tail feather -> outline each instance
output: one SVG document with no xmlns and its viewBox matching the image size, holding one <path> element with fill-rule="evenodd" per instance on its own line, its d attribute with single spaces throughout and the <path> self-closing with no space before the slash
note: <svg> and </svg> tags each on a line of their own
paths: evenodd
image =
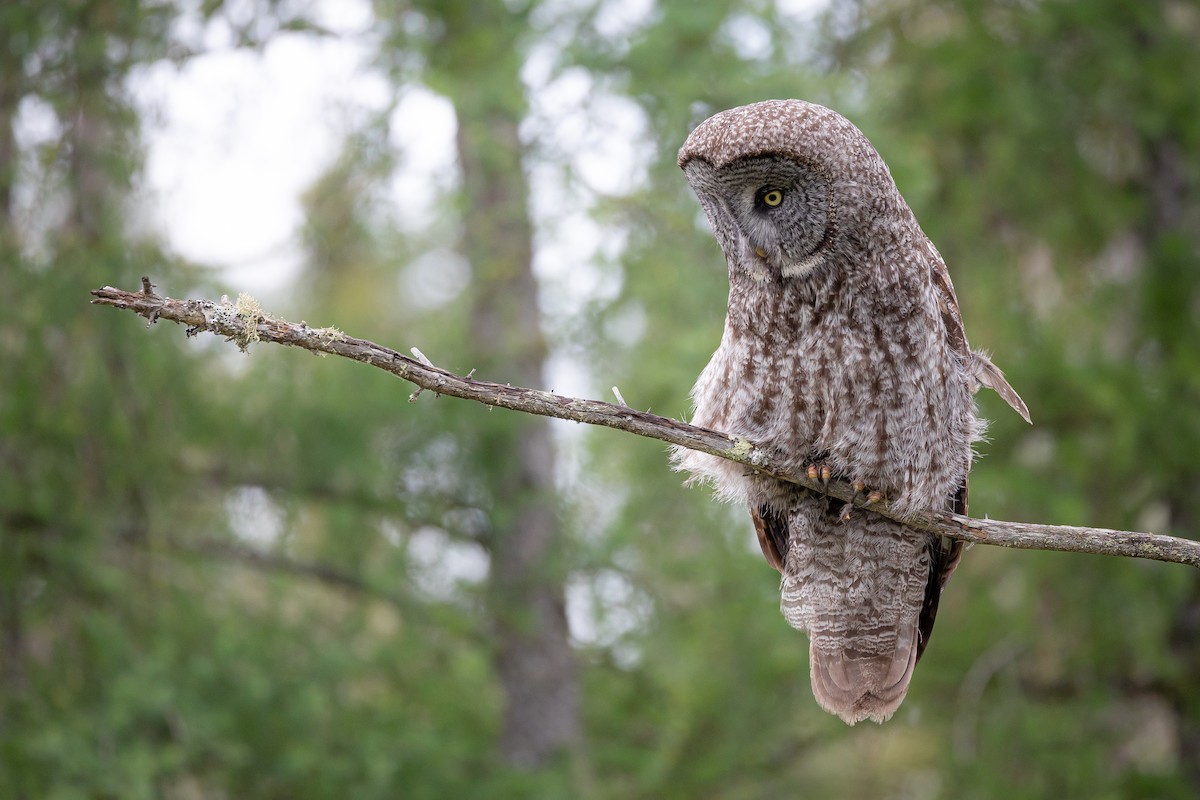
<svg viewBox="0 0 1200 800">
<path fill-rule="evenodd" d="M 917 659 L 916 632 L 914 628 L 907 637 L 897 638 L 892 652 L 874 653 L 856 651 L 851 647 L 825 647 L 827 643 L 814 636 L 810 645 L 810 666 L 812 690 L 819 705 L 828 712 L 838 716 L 850 726 L 867 719 L 880 723 L 889 719 L 905 699 Z"/>
<path fill-rule="evenodd" d="M 856 516 L 848 523 L 838 522 L 824 502 L 801 502 L 787 516 L 790 532 L 781 585 L 781 610 L 791 626 L 809 632 L 811 688 L 821 707 L 852 725 L 867 719 L 881 723 L 891 717 L 905 699 L 923 643 L 922 626 L 933 627 L 928 592 L 940 593 L 945 564 L 934 553 L 934 537 L 873 515 Z"/>
</svg>

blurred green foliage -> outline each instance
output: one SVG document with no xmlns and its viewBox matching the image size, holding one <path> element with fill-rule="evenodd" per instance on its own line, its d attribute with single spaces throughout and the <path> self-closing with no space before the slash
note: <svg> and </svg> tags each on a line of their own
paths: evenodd
<svg viewBox="0 0 1200 800">
<path fill-rule="evenodd" d="M 1184 566 L 974 547 L 946 591 L 936 635 L 903 708 L 887 725 L 848 727 L 817 709 L 808 688 L 807 642 L 779 616 L 776 577 L 759 556 L 745 515 L 682 485 L 656 442 L 557 428 L 560 474 L 547 504 L 562 530 L 543 572 L 572 611 L 582 738 L 541 769 L 517 769 L 504 758 L 506 686 L 496 671 L 510 597 L 479 578 L 499 526 L 519 516 L 510 476 L 526 419 L 426 395 L 410 407 L 407 387 L 361 366 L 258 346 L 249 358 L 83 304 L 89 289 L 151 275 L 171 296 L 237 293 L 141 233 L 132 199 L 146 137 L 126 82 L 139 65 L 190 57 L 173 4 L 97 1 L 7 4 L 0 15 L 0 798 L 650 797 L 1194 797 L 1200 790 L 1200 580 Z M 1200 528 L 1200 198 L 1200 10 L 1185 0 L 847 1 L 810 20 L 758 0 L 661 2 L 639 15 L 633 4 L 534 2 L 376 3 L 378 62 L 397 92 L 420 84 L 454 101 L 481 158 L 473 175 L 552 175 L 607 241 L 588 267 L 604 289 L 566 316 L 543 301 L 539 344 L 639 407 L 682 418 L 689 388 L 719 339 L 726 286 L 722 259 L 673 160 L 690 127 L 713 111 L 768 97 L 801 97 L 834 106 L 859 124 L 883 154 L 918 217 L 951 266 L 973 345 L 991 350 L 1034 413 L 1031 429 L 989 395 L 979 401 L 994 423 L 972 480 L 974 514 L 1195 535 Z M 513 276 L 480 245 L 455 245 L 471 262 L 454 296 L 430 302 L 406 290 L 476 215 L 469 185 L 443 191 L 431 230 L 413 235 L 387 214 L 387 184 L 401 166 L 387 116 L 363 121 L 305 199 L 303 280 L 271 310 L 404 347 L 414 343 L 450 370 L 498 369 L 528 342 L 479 340 L 478 311 L 513 294 Z M 628 190 L 601 192 L 556 141 L 521 70 L 540 57 L 548 78 L 585 80 L 584 122 L 601 129 L 612 107 L 638 118 L 643 159 Z M 228 17 L 246 46 L 315 29 L 285 3 L 201 4 L 201 24 Z M 32 147 L 15 134 L 20 112 L 34 104 L 55 120 L 54 135 Z M 488 378 L 521 382 L 538 363 Z M 542 274 L 541 294 L 572 279 Z"/>
</svg>

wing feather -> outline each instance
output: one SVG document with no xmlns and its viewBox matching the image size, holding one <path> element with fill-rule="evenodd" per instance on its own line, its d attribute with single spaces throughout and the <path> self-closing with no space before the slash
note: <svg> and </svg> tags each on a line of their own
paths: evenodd
<svg viewBox="0 0 1200 800">
<path fill-rule="evenodd" d="M 935 289 L 940 313 L 951 349 L 962 359 L 972 383 L 971 388 L 973 394 L 981 385 L 993 390 L 1029 424 L 1031 419 L 1027 406 L 1005 378 L 1002 371 L 993 364 L 985 352 L 973 351 L 969 348 L 958 302 L 948 270 L 941 256 L 934 250 L 935 257 L 930 266 L 931 279 Z"/>
</svg>

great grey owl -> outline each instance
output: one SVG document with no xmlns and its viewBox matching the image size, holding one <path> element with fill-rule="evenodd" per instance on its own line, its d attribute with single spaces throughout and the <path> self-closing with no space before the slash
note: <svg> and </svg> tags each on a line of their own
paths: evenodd
<svg viewBox="0 0 1200 800">
<path fill-rule="evenodd" d="M 692 131 L 677 159 L 701 204 L 728 264 L 730 288 L 724 336 L 693 390 L 694 424 L 737 435 L 772 449 L 794 468 L 864 486 L 903 515 L 936 510 L 966 511 L 968 470 L 986 424 L 978 417 L 972 394 L 982 385 L 994 389 L 1028 421 L 1028 409 L 985 354 L 969 349 L 947 266 L 906 205 L 881 157 L 860 131 L 842 116 L 822 106 L 795 100 L 771 100 L 718 113 Z M 676 450 L 676 465 L 713 485 L 719 497 L 748 506 L 766 560 L 782 574 L 781 609 L 791 626 L 809 633 L 811 683 L 818 704 L 849 723 L 887 720 L 901 703 L 932 629 L 941 591 L 957 564 L 963 546 L 870 513 L 788 483 L 750 474 L 739 464 L 693 451 Z"/>
</svg>

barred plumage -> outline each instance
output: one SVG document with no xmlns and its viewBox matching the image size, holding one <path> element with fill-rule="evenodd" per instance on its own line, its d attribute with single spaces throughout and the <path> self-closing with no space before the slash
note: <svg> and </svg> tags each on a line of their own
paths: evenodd
<svg viewBox="0 0 1200 800">
<path fill-rule="evenodd" d="M 897 190 L 886 165 L 860 131 L 838 114 L 815 104 L 789 100 L 764 102 L 719 113 L 696 128 L 681 149 L 678 160 L 704 209 L 729 266 L 730 294 L 723 338 L 693 390 L 693 423 L 749 438 L 801 466 L 821 463 L 839 477 L 881 491 L 903 515 L 942 508 L 965 512 L 966 482 L 975 443 L 985 430 L 971 396 L 980 384 L 994 388 L 1028 420 L 1024 405 L 985 355 L 969 350 L 947 268 Z M 852 724 L 865 718 L 883 722 L 900 706 L 931 630 L 942 586 L 958 562 L 962 547 L 869 513 L 856 512 L 843 521 L 841 504 L 786 483 L 747 475 L 736 464 L 692 451 L 678 450 L 677 465 L 713 485 L 719 497 L 748 506 L 766 557 L 782 574 L 782 611 L 790 625 L 809 632 L 813 691 L 821 706 Z"/>
</svg>

